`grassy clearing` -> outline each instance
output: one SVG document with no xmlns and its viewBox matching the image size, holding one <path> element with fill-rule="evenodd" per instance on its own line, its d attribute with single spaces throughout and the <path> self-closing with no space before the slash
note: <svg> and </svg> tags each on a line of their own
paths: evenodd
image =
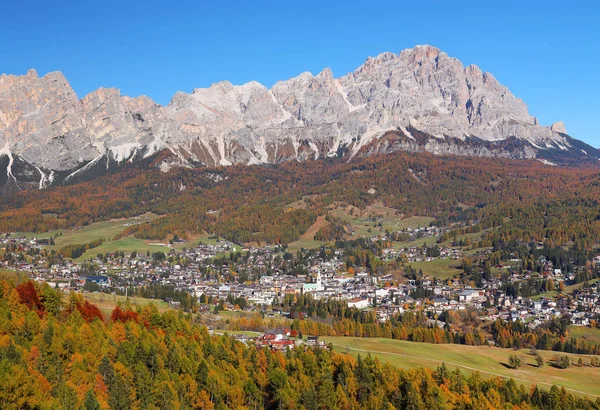
<svg viewBox="0 0 600 410">
<path fill-rule="evenodd" d="M 359 211 L 354 208 L 337 208 L 330 211 L 332 215 L 338 217 L 351 224 L 355 231 L 355 236 L 364 236 L 368 237 L 383 233 L 387 230 L 391 231 L 395 231 L 407 228 L 416 228 L 428 226 L 434 219 L 430 217 L 416 216 L 405 218 L 401 215 L 396 215 L 396 211 L 392 208 L 388 208 L 380 204 L 376 204 L 368 207 L 363 211 Z"/>
<path fill-rule="evenodd" d="M 287 208 L 290 209 L 296 210 L 299 209 L 306 209 L 308 205 L 307 204 L 302 198 L 301 200 L 295 201 L 287 205 Z"/>
<path fill-rule="evenodd" d="M 103 312 L 107 311 L 110 314 L 119 303 L 124 304 L 128 303 L 133 306 L 145 306 L 153 303 L 160 311 L 165 311 L 173 308 L 170 305 L 162 300 L 144 298 L 140 297 L 127 297 L 119 295 L 115 295 L 98 292 L 88 293 L 90 292 L 83 292 L 82 294 L 85 299 L 99 307 Z"/>
<path fill-rule="evenodd" d="M 537 295 L 532 296 L 531 299 L 534 300 L 538 300 L 543 298 L 552 299 L 553 299 L 560 294 L 558 291 L 551 291 L 547 292 L 544 292 Z"/>
<path fill-rule="evenodd" d="M 230 318 L 240 319 L 246 317 L 248 318 L 253 316 L 256 312 L 251 312 L 237 311 L 233 310 L 229 311 L 221 310 L 223 311 L 219 311 L 216 315 L 217 316 L 224 319 L 232 319 Z"/>
<path fill-rule="evenodd" d="M 574 291 L 583 287 L 584 283 L 574 284 L 576 285 L 565 286 L 563 291 L 552 291 L 544 292 L 531 298 L 536 300 L 542 298 L 554 298 L 561 294 L 566 295 L 572 294 Z M 596 278 L 589 281 L 589 284 L 594 284 L 600 280 Z"/>
<path fill-rule="evenodd" d="M 400 249 L 416 247 L 421 247 L 425 244 L 429 246 L 434 244 L 437 243 L 438 238 L 434 236 L 433 236 L 425 238 L 419 239 L 418 239 L 414 241 L 404 242 L 395 242 L 392 246 L 396 249 Z"/>
<path fill-rule="evenodd" d="M 494 268 L 490 268 L 490 272 L 492 273 L 492 276 L 499 276 L 504 273 L 508 273 L 509 271 L 509 270 L 507 267 L 499 268 L 492 267 Z"/>
<path fill-rule="evenodd" d="M 202 233 L 204 234 L 190 236 L 187 242 L 173 244 L 172 248 L 177 250 L 181 250 L 184 248 L 191 249 L 197 247 L 201 243 L 205 245 L 217 245 L 218 241 L 224 241 L 225 239 L 219 237 L 218 239 L 211 235 L 207 233 Z M 241 251 L 241 247 L 237 246 L 239 247 Z"/>
<path fill-rule="evenodd" d="M 15 232 L 10 235 L 13 237 L 23 237 L 31 239 L 31 238 L 42 239 L 46 239 L 61 234 L 63 231 L 59 229 L 57 230 L 53 230 L 41 233 L 27 232 Z"/>
<path fill-rule="evenodd" d="M 157 252 L 169 252 L 170 248 L 165 246 L 150 244 L 143 240 L 132 237 L 127 237 L 116 240 L 104 242 L 100 246 L 88 250 L 80 257 L 74 260 L 79 263 L 94 257 L 99 253 L 112 253 L 118 251 L 122 251 L 126 253 L 130 253 L 135 250 L 139 253 L 146 253 L 148 250 L 150 253 Z"/>
<path fill-rule="evenodd" d="M 568 286 L 565 286 L 563 293 L 569 293 L 567 294 L 573 293 L 573 291 L 577 290 L 583 287 L 584 285 L 583 281 L 582 283 L 577 284 Z M 593 284 L 598 282 L 600 280 L 597 278 L 589 281 L 589 284 Z"/>
<path fill-rule="evenodd" d="M 221 335 L 226 335 L 224 334 L 233 335 L 246 335 L 249 337 L 257 337 L 261 336 L 261 333 L 252 331 L 242 331 L 244 330 L 237 331 L 229 330 L 215 329 L 214 328 L 213 333 Z"/>
<path fill-rule="evenodd" d="M 192 249 L 196 247 L 201 243 L 206 244 L 215 244 L 217 239 L 209 239 L 210 235 L 208 234 L 203 234 L 201 235 L 192 235 L 188 237 L 186 242 L 176 243 L 170 245 L 170 247 L 176 250 L 180 251 L 184 249 Z"/>
<path fill-rule="evenodd" d="M 587 342 L 596 343 L 596 344 L 600 343 L 600 329 L 581 326 L 576 326 L 573 325 L 569 326 L 569 334 L 574 337 L 583 339 L 587 341 Z"/>
<path fill-rule="evenodd" d="M 217 239 L 212 235 L 205 233 L 204 234 L 196 236 L 189 241 L 185 243 L 177 244 L 173 245 L 173 248 L 177 250 L 181 250 L 184 248 L 190 249 L 196 247 L 201 243 L 205 245 L 217 245 L 221 241 L 226 241 L 225 239 L 220 237 Z M 243 248 L 242 246 L 236 244 L 232 247 L 234 252 L 241 252 Z"/>
<path fill-rule="evenodd" d="M 528 354 L 528 350 L 517 351 L 492 347 L 455 345 L 438 345 L 377 338 L 321 337 L 325 342 L 332 343 L 336 351 L 356 355 L 365 355 L 369 353 L 380 360 L 405 369 L 420 367 L 436 368 L 443 362 L 451 369 L 457 368 L 467 373 L 478 371 L 485 377 L 495 377 L 512 378 L 516 381 L 525 385 L 537 384 L 543 388 L 549 388 L 553 384 L 563 387 L 574 394 L 596 397 L 600 397 L 600 385 L 597 380 L 600 375 L 600 368 L 584 367 L 571 367 L 567 369 L 559 369 L 546 365 L 540 368 L 536 367 L 534 357 Z M 524 363 L 518 370 L 507 368 L 508 358 L 510 354 L 518 354 Z M 538 351 L 547 363 L 554 355 L 564 355 L 564 353 L 545 351 Z M 577 360 L 580 356 L 574 355 L 569 355 Z"/>
<path fill-rule="evenodd" d="M 109 240 L 94 248 L 87 251 L 75 261 L 79 263 L 94 257 L 99 253 L 112 253 L 118 251 L 122 251 L 128 254 L 135 250 L 139 253 L 154 252 L 162 252 L 167 253 L 172 250 L 181 251 L 185 248 L 190 249 L 197 247 L 201 243 L 209 245 L 217 245 L 217 239 L 213 238 L 208 234 L 194 235 L 186 242 L 169 244 L 167 240 L 161 241 L 147 241 L 133 237 L 127 237 L 116 240 Z M 238 252 L 242 250 L 241 246 L 236 245 L 233 250 Z"/>
<path fill-rule="evenodd" d="M 380 217 L 384 221 L 386 221 L 393 225 L 395 229 L 412 228 L 417 228 L 427 226 L 434 221 L 434 218 L 421 216 L 414 216 L 406 218 L 402 215 L 398 214 L 396 209 L 385 206 L 381 202 L 377 202 L 366 207 L 361 216 L 364 217 Z"/>
<path fill-rule="evenodd" d="M 405 229 L 412 228 L 412 229 L 429 226 L 429 224 L 435 220 L 433 217 L 415 216 L 406 218 L 402 219 L 391 222 L 396 229 Z"/>
<path fill-rule="evenodd" d="M 461 239 L 465 241 L 470 239 L 472 242 L 476 242 L 480 241 L 482 237 L 488 230 L 483 230 L 479 232 L 457 235 L 457 241 L 460 241 Z M 444 245 L 449 246 L 454 240 L 454 238 L 451 238 L 444 242 L 443 243 Z"/>
<path fill-rule="evenodd" d="M 258 313 L 256 312 L 234 311 L 219 311 L 215 316 L 219 319 L 226 321 L 228 319 L 233 319 L 237 320 L 242 319 L 250 320 L 257 317 Z M 282 316 L 276 315 L 278 316 L 270 317 L 266 316 L 262 319 L 264 324 L 268 323 L 270 328 L 285 327 L 289 327 L 293 321 L 290 319 Z"/>
<path fill-rule="evenodd" d="M 51 249 L 59 249 L 68 245 L 89 243 L 94 240 L 103 239 L 110 242 L 114 237 L 122 232 L 129 226 L 133 224 L 139 224 L 151 221 L 159 216 L 149 213 L 140 216 L 124 219 L 119 219 L 99 222 L 80 228 L 63 232 L 63 234 L 55 238 L 55 245 L 48 248 Z"/>
<path fill-rule="evenodd" d="M 288 251 L 293 253 L 301 249 L 301 248 L 308 249 L 314 249 L 318 248 L 324 244 L 325 242 L 307 239 L 305 240 L 300 239 L 289 244 L 288 247 Z"/>
<path fill-rule="evenodd" d="M 438 259 L 433 261 L 425 262 L 415 262 L 406 264 L 411 266 L 418 271 L 421 270 L 425 275 L 429 274 L 440 279 L 452 279 L 455 275 L 459 275 L 462 271 L 456 268 L 461 266 L 461 260 L 445 259 Z"/>
<path fill-rule="evenodd" d="M 432 245 L 436 243 L 439 237 L 428 237 L 423 239 L 418 239 L 414 241 L 406 242 L 400 242 L 394 243 L 394 248 L 399 249 L 414 247 L 421 247 L 425 244 L 428 245 Z M 480 232 L 460 235 L 457 236 L 457 240 L 463 239 L 464 240 L 470 239 L 473 242 L 478 242 L 482 237 L 489 230 L 485 230 Z M 478 248 L 465 251 L 464 252 L 466 256 L 471 255 L 484 248 Z M 441 246 L 451 246 L 453 239 L 453 237 L 441 243 Z"/>
</svg>

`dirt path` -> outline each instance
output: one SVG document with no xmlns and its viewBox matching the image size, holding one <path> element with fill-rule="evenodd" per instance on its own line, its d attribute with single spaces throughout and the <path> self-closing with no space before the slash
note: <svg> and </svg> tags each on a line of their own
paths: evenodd
<svg viewBox="0 0 600 410">
<path fill-rule="evenodd" d="M 487 374 L 498 377 L 508 379 L 512 378 L 512 379 L 528 383 L 544 385 L 551 387 L 554 384 L 550 383 L 540 382 L 535 382 L 531 380 L 507 376 L 471 367 L 456 363 L 445 361 L 443 361 L 444 363 L 474 371 Z M 389 355 L 409 357 L 441 363 L 442 361 L 435 359 L 419 356 L 402 353 L 396 353 L 380 351 L 360 349 L 350 347 L 339 344 L 334 344 L 334 346 L 339 346 L 339 347 L 355 351 L 370 353 L 376 353 Z M 588 396 L 600 397 L 600 395 L 590 393 L 562 386 L 559 386 L 566 388 L 564 389 Z"/>
</svg>

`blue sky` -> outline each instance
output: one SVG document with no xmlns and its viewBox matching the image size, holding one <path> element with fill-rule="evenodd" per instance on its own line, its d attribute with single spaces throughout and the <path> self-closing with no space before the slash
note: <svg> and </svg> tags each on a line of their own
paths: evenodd
<svg viewBox="0 0 600 410">
<path fill-rule="evenodd" d="M 189 91 L 226 79 L 235 84 L 256 80 L 268 86 L 308 70 L 316 74 L 329 66 L 337 77 L 353 70 L 368 58 L 386 50 L 396 52 L 419 44 L 431 44 L 458 58 L 466 65 L 473 63 L 490 72 L 528 105 L 531 114 L 537 116 L 544 125 L 563 119 L 570 134 L 600 148 L 600 56 L 600 5 L 591 1 L 554 2 L 548 1 L 457 2 L 453 1 L 312 1 L 294 2 L 282 0 L 214 2 L 192 1 L 49 1 L 25 1 L 3 2 L 0 29 L 0 73 L 23 74 L 32 67 L 41 75 L 58 70 L 63 72 L 80 97 L 99 87 L 117 87 L 126 95 L 147 95 L 166 105 L 176 91 Z"/>
</svg>

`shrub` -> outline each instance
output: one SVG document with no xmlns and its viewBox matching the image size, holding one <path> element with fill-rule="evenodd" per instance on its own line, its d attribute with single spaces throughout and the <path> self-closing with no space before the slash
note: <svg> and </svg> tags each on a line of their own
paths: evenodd
<svg viewBox="0 0 600 410">
<path fill-rule="evenodd" d="M 509 359 L 508 357 L 509 362 L 509 366 L 514 369 L 516 369 L 520 367 L 521 365 L 521 360 L 519 356 L 515 355 L 509 355 Z"/>
<path fill-rule="evenodd" d="M 558 367 L 562 369 L 566 369 L 567 368 L 571 365 L 571 361 L 569 357 L 567 356 L 561 356 L 557 364 Z"/>
<path fill-rule="evenodd" d="M 536 363 L 538 367 L 542 367 L 544 363 L 544 360 L 542 356 L 538 355 L 537 354 L 535 361 L 536 359 Z"/>
</svg>

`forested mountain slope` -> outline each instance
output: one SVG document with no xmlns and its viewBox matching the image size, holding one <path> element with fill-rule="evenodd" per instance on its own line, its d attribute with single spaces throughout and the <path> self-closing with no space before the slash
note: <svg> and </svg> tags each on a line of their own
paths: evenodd
<svg viewBox="0 0 600 410">
<path fill-rule="evenodd" d="M 149 223 L 131 227 L 125 234 L 145 239 L 163 239 L 169 234 L 185 235 L 204 231 L 217 234 L 239 243 L 254 241 L 285 244 L 296 240 L 315 222 L 318 215 L 327 215 L 330 209 L 346 204 L 361 208 L 377 202 L 398 210 L 399 214 L 435 217 L 439 224 L 479 225 L 483 228 L 499 227 L 483 236 L 485 240 L 546 240 L 550 244 L 569 244 L 588 249 L 600 241 L 600 176 L 595 168 L 566 169 L 543 165 L 537 161 L 522 161 L 502 159 L 397 153 L 354 158 L 351 162 L 326 159 L 266 166 L 239 166 L 212 168 L 174 168 L 165 173 L 159 169 L 172 155 L 162 151 L 140 163 L 129 164 L 116 172 L 91 181 L 43 190 L 30 190 L 0 197 L 0 231 L 42 231 L 86 225 L 94 221 L 137 215 L 150 211 L 163 216 Z M 305 207 L 295 207 L 290 204 L 304 198 Z"/>
</svg>

